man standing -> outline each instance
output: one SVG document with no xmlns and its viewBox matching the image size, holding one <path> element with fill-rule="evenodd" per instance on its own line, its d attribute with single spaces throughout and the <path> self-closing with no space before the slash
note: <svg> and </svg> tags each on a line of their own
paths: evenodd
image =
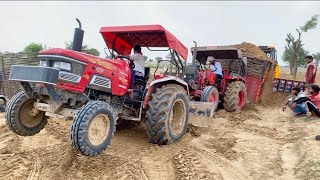
<svg viewBox="0 0 320 180">
<path fill-rule="evenodd" d="M 314 62 L 313 61 L 313 57 L 311 56 L 306 56 L 306 58 L 305 58 L 307 62 L 307 68 L 305 77 L 306 79 L 307 92 L 308 96 L 311 89 L 311 85 L 313 85 L 315 81 L 317 68 Z"/>
<path fill-rule="evenodd" d="M 210 70 L 215 73 L 216 79 L 216 80 L 215 84 L 219 84 L 222 78 L 223 78 L 222 69 L 221 63 L 217 61 L 216 60 L 213 56 L 208 56 L 207 61 L 210 62 Z"/>
<path fill-rule="evenodd" d="M 134 48 L 134 54 L 129 56 L 117 55 L 116 58 L 121 57 L 123 57 L 128 59 L 131 61 L 133 61 L 135 66 L 131 73 L 131 78 L 130 89 L 132 89 L 134 88 L 134 84 L 135 80 L 139 79 L 143 79 L 144 77 L 145 62 L 144 57 L 142 54 L 141 50 L 141 46 L 139 45 L 135 45 Z"/>
</svg>

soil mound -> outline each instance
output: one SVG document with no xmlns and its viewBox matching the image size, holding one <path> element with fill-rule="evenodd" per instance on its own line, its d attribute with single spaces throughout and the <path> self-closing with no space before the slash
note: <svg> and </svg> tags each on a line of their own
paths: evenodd
<svg viewBox="0 0 320 180">
<path fill-rule="evenodd" d="M 274 60 L 267 56 L 260 48 L 253 44 L 251 43 L 243 42 L 240 44 L 232 45 L 232 46 L 241 50 L 243 54 L 243 56 L 251 58 L 258 59 L 271 62 L 274 62 Z"/>
</svg>

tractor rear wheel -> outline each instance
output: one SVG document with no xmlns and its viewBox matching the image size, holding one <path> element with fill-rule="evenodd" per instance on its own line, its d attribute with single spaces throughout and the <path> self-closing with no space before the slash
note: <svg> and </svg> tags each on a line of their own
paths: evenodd
<svg viewBox="0 0 320 180">
<path fill-rule="evenodd" d="M 169 144 L 178 141 L 186 132 L 188 127 L 189 117 L 189 110 L 188 97 L 186 91 L 178 85 L 167 85 L 157 89 L 153 95 L 151 101 L 148 102 L 149 108 L 147 112 L 147 118 L 146 122 L 147 128 L 147 133 L 149 142 L 160 145 Z"/>
<path fill-rule="evenodd" d="M 247 96 L 246 87 L 244 83 L 240 81 L 236 81 L 229 83 L 227 87 L 224 99 L 224 107 L 228 112 L 232 112 L 241 110 L 245 104 L 246 102 Z"/>
<path fill-rule="evenodd" d="M 15 133 L 21 136 L 30 136 L 34 135 L 38 133 L 44 128 L 47 123 L 47 121 L 48 117 L 45 116 L 45 112 L 36 110 L 34 107 L 34 103 L 36 102 L 36 99 L 31 99 L 27 96 L 25 92 L 19 92 L 19 93 L 12 97 L 12 98 L 7 107 L 6 112 L 6 122 L 9 128 Z"/>
<path fill-rule="evenodd" d="M 71 130 L 71 140 L 72 144 L 78 152 L 86 156 L 96 156 L 105 150 L 111 141 L 116 128 L 115 126 L 116 124 L 114 115 L 112 107 L 108 104 L 104 102 L 95 101 L 89 103 L 82 107 L 78 113 L 74 118 Z"/>
<path fill-rule="evenodd" d="M 201 101 L 204 102 L 212 102 L 213 107 L 214 111 L 217 109 L 219 102 L 219 93 L 216 87 L 212 86 L 208 86 L 206 87 L 205 87 L 201 95 Z"/>
</svg>

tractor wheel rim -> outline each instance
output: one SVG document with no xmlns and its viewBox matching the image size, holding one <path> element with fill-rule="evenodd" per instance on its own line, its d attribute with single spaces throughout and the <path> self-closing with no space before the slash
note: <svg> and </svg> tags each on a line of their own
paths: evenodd
<svg viewBox="0 0 320 180">
<path fill-rule="evenodd" d="M 214 92 L 212 92 L 209 96 L 208 102 L 210 102 L 215 103 L 217 100 L 217 98 Z"/>
<path fill-rule="evenodd" d="M 243 107 L 244 103 L 244 92 L 243 91 L 239 91 L 238 96 L 238 108 L 241 109 Z"/>
<path fill-rule="evenodd" d="M 180 134 L 183 129 L 185 123 L 186 111 L 185 105 L 183 101 L 182 100 L 178 100 L 174 102 L 170 113 L 170 120 L 169 122 L 172 133 L 176 136 Z"/>
<path fill-rule="evenodd" d="M 95 146 L 101 145 L 105 140 L 107 137 L 109 132 L 110 122 L 110 121 L 107 115 L 103 114 L 100 114 L 96 116 L 91 122 L 88 129 L 88 137 L 91 144 Z"/>
<path fill-rule="evenodd" d="M 33 128 L 39 124 L 42 121 L 44 114 L 43 112 L 39 112 L 38 114 L 33 115 L 32 111 L 34 107 L 34 102 L 36 101 L 29 100 L 31 101 L 27 101 L 21 108 L 20 113 L 20 117 L 19 117 L 21 122 L 25 127 L 29 128 Z"/>
</svg>

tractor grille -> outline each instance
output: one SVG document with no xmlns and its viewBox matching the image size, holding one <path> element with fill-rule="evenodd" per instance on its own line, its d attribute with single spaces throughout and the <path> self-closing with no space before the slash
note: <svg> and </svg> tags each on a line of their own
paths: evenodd
<svg viewBox="0 0 320 180">
<path fill-rule="evenodd" d="M 108 88 L 112 87 L 111 86 L 110 79 L 94 75 L 90 83 L 92 85 L 103 87 Z"/>
<path fill-rule="evenodd" d="M 60 71 L 59 74 L 59 79 L 65 81 L 77 83 L 80 82 L 81 77 L 78 75 L 66 72 Z"/>
</svg>

